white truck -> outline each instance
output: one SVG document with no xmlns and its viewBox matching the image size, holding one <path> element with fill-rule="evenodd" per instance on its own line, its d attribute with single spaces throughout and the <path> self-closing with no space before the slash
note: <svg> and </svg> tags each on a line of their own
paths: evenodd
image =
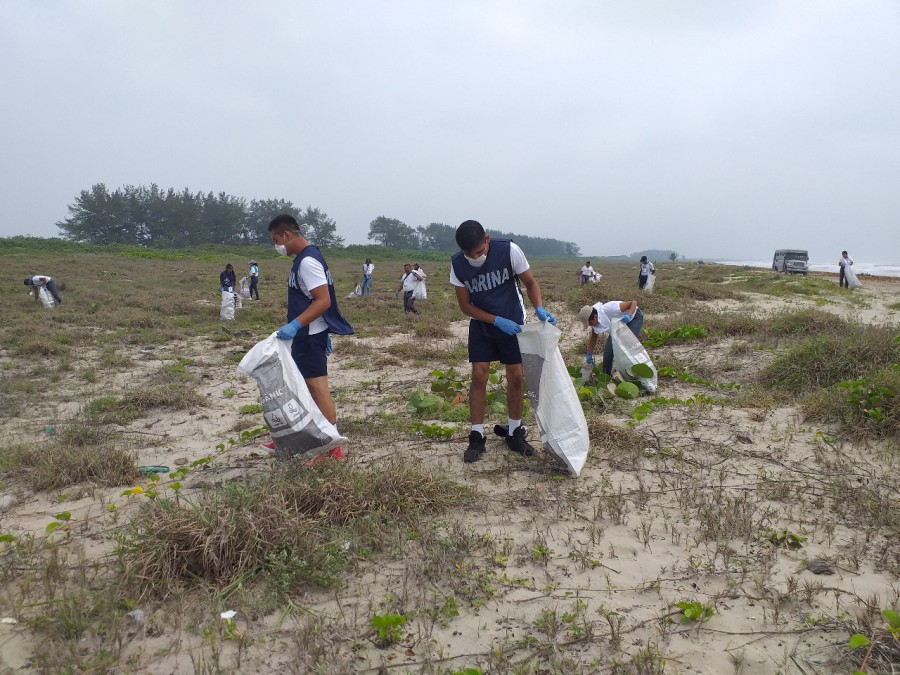
<svg viewBox="0 0 900 675">
<path fill-rule="evenodd" d="M 772 265 L 772 270 L 783 273 L 808 275 L 808 251 L 797 249 L 778 249 L 775 253 Z"/>
</svg>

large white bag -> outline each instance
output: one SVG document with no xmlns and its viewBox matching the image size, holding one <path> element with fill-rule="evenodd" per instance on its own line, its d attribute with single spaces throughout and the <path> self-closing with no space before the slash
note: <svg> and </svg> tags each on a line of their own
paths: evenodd
<svg viewBox="0 0 900 675">
<path fill-rule="evenodd" d="M 235 317 L 235 306 L 234 293 L 227 291 L 222 291 L 221 296 L 220 319 L 226 321 L 233 321 Z"/>
<path fill-rule="evenodd" d="M 640 387 L 653 394 L 657 388 L 657 371 L 646 350 L 627 325 L 621 319 L 614 319 L 609 333 L 613 348 L 613 365 L 624 380 L 637 383 Z M 652 370 L 652 377 L 648 378 L 637 376 L 632 371 L 632 367 L 639 363 L 647 364 Z"/>
<path fill-rule="evenodd" d="M 858 288 L 862 286 L 861 282 L 857 278 L 850 265 L 845 265 L 844 270 L 845 278 L 847 282 L 849 289 L 853 289 Z"/>
<path fill-rule="evenodd" d="M 655 274 L 651 273 L 648 277 L 643 289 L 645 293 L 646 292 L 652 292 L 655 282 Z"/>
<path fill-rule="evenodd" d="M 523 362 L 528 397 L 532 405 L 544 450 L 565 463 L 572 475 L 578 476 L 585 463 L 589 447 L 589 436 L 586 421 L 581 404 L 558 347 L 560 332 L 555 326 L 545 322 L 527 323 L 518 335 L 518 340 Z"/>
<path fill-rule="evenodd" d="M 242 300 L 251 300 L 250 289 L 250 285 L 249 278 L 246 276 L 240 280 L 240 296 Z"/>
<path fill-rule="evenodd" d="M 424 281 L 419 281 L 416 285 L 413 290 L 413 298 L 419 300 L 423 300 L 427 299 L 427 293 L 426 286 Z"/>
<path fill-rule="evenodd" d="M 320 411 L 311 396 L 303 378 L 291 355 L 290 342 L 281 340 L 274 334 L 258 343 L 247 353 L 238 366 L 239 370 L 255 379 L 259 388 L 263 415 L 276 447 L 276 455 L 285 458 L 307 453 L 320 454 L 348 441 L 340 435 L 336 426 L 328 421 Z"/>
<path fill-rule="evenodd" d="M 358 282 L 355 287 L 353 291 L 346 296 L 346 298 L 360 297 L 362 294 L 361 286 Z"/>
<path fill-rule="evenodd" d="M 49 309 L 53 309 L 55 306 L 55 300 L 45 286 L 41 285 L 38 290 L 39 296 L 42 303 L 45 308 Z"/>
</svg>

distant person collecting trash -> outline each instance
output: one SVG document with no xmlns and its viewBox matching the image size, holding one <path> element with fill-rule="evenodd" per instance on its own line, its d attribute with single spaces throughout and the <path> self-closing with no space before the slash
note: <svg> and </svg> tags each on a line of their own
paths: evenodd
<svg viewBox="0 0 900 675">
<path fill-rule="evenodd" d="M 375 267 L 371 260 L 368 257 L 362 267 L 362 271 L 361 294 L 365 296 L 371 296 L 372 286 L 372 277 Z"/>
<path fill-rule="evenodd" d="M 229 263 L 226 266 L 224 271 L 220 273 L 220 291 L 225 292 L 233 292 L 236 285 L 236 275 L 233 268 L 233 265 Z"/>
<path fill-rule="evenodd" d="M 640 289 L 644 289 L 650 276 L 651 275 L 655 275 L 655 269 L 652 263 L 648 259 L 646 255 L 640 258 L 639 278 L 638 279 Z"/>
<path fill-rule="evenodd" d="M 340 313 L 331 274 L 321 252 L 302 235 L 297 220 L 288 213 L 273 218 L 268 227 L 271 239 L 280 255 L 295 255 L 289 279 L 288 294 L 287 323 L 277 330 L 277 337 L 282 340 L 291 340 L 291 355 L 305 381 L 311 395 L 318 408 L 329 422 L 336 424 L 336 407 L 328 386 L 327 356 L 332 352 L 330 333 L 341 335 L 353 334 L 353 328 Z M 341 447 L 328 451 L 328 456 L 338 460 L 344 457 Z M 275 450 L 275 443 L 264 446 L 271 450 Z"/>
<path fill-rule="evenodd" d="M 410 264 L 404 264 L 404 273 L 401 278 L 397 293 L 398 297 L 401 292 L 403 293 L 404 312 L 409 313 L 418 314 L 418 310 L 415 309 L 415 300 L 414 293 L 419 282 L 424 279 L 424 273 L 413 269 Z"/>
<path fill-rule="evenodd" d="M 582 307 L 578 315 L 585 327 L 592 329 L 587 343 L 586 363 L 594 364 L 594 353 L 600 334 L 609 333 L 613 319 L 622 319 L 629 327 L 632 333 L 638 338 L 643 324 L 643 314 L 635 300 L 629 301 L 616 301 L 600 302 Z M 604 346 L 603 359 L 603 372 L 611 376 L 613 364 L 613 351 L 612 340 L 608 337 Z"/>
<path fill-rule="evenodd" d="M 255 260 L 251 260 L 249 263 L 249 291 L 251 299 L 255 295 L 256 299 L 259 300 L 258 282 L 259 280 L 259 268 Z"/>
<path fill-rule="evenodd" d="M 34 275 L 24 279 L 24 285 L 32 287 L 34 291 L 35 302 L 40 302 L 40 287 L 44 286 L 52 296 L 57 304 L 62 304 L 62 299 L 59 294 L 56 284 L 52 277 L 43 275 Z"/>
<path fill-rule="evenodd" d="M 591 261 L 586 261 L 585 265 L 581 268 L 580 272 L 580 276 L 581 286 L 591 282 L 595 276 L 595 272 L 591 265 Z"/>
<path fill-rule="evenodd" d="M 839 260 L 839 287 L 845 287 L 849 288 L 849 280 L 847 277 L 847 272 L 851 270 L 849 269 L 854 263 L 853 259 L 849 256 L 847 250 L 841 252 L 841 257 Z"/>
<path fill-rule="evenodd" d="M 525 287 L 538 319 L 556 325 L 556 318 L 544 308 L 540 288 L 520 247 L 507 239 L 491 239 L 478 221 L 467 220 L 458 227 L 455 238 L 460 250 L 452 255 L 450 281 L 454 287 L 459 307 L 470 319 L 468 333 L 468 354 L 473 370 L 469 396 L 471 426 L 468 445 L 462 459 L 468 463 L 478 461 L 485 451 L 484 421 L 486 389 L 491 361 L 500 361 L 506 368 L 508 424 L 495 426 L 495 433 L 504 438 L 509 449 L 525 457 L 533 456 L 534 449 L 526 440 L 526 429 L 521 423 L 524 394 L 524 373 L 517 335 L 527 318 L 519 284 L 520 280 Z"/>
</svg>

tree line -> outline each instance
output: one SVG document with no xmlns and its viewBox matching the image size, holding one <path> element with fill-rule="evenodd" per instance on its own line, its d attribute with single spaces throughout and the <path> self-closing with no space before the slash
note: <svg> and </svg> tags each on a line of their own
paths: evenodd
<svg viewBox="0 0 900 675">
<path fill-rule="evenodd" d="M 308 206 L 304 211 L 289 201 L 277 198 L 248 200 L 221 192 L 192 192 L 187 188 L 177 192 L 173 187 L 163 191 L 155 183 L 148 186 L 124 186 L 111 192 L 103 183 L 82 191 L 73 204 L 68 206 L 69 217 L 56 224 L 65 239 L 84 243 L 140 245 L 158 248 L 178 248 L 204 244 L 247 245 L 271 242 L 266 228 L 271 219 L 280 213 L 289 213 L 297 219 L 307 237 L 321 247 L 342 247 L 345 238 L 338 236 L 335 222 L 319 209 Z"/>
<path fill-rule="evenodd" d="M 396 219 L 380 216 L 370 223 L 368 238 L 383 246 L 399 249 L 416 249 L 432 251 L 455 252 L 458 248 L 455 239 L 456 227 L 442 223 L 432 223 L 414 228 Z M 530 255 L 555 256 L 561 257 L 581 255 L 577 244 L 551 238 L 514 234 L 490 229 L 489 234 L 493 237 L 513 239 Z"/>
<path fill-rule="evenodd" d="M 174 188 L 162 189 L 157 185 L 141 186 L 127 185 L 110 191 L 105 184 L 99 183 L 82 192 L 68 208 L 69 216 L 56 224 L 65 239 L 80 243 L 135 245 L 154 248 L 180 248 L 207 244 L 240 245 L 268 244 L 270 239 L 266 228 L 271 219 L 280 213 L 289 213 L 297 219 L 306 238 L 322 248 L 343 247 L 345 238 L 338 235 L 336 223 L 319 209 L 311 206 L 301 209 L 288 200 L 277 198 L 248 200 L 221 192 L 193 192 L 186 188 L 177 192 Z M 451 252 L 457 250 L 454 226 L 438 222 L 414 228 L 396 219 L 380 216 L 370 223 L 368 239 L 382 246 L 399 249 Z M 513 239 L 531 255 L 556 256 L 578 256 L 581 252 L 576 244 L 551 238 L 530 236 L 491 230 L 491 236 Z"/>
</svg>

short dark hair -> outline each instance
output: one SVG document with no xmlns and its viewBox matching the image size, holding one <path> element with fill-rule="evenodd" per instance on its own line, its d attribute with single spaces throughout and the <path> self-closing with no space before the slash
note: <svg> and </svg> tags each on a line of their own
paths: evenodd
<svg viewBox="0 0 900 675">
<path fill-rule="evenodd" d="M 466 220 L 457 229 L 455 236 L 456 243 L 463 252 L 467 252 L 472 250 L 481 244 L 485 239 L 485 231 L 482 225 L 478 221 L 472 220 Z"/>
<path fill-rule="evenodd" d="M 271 220 L 268 226 L 268 232 L 278 234 L 288 231 L 291 231 L 300 234 L 300 227 L 298 221 L 291 214 L 280 214 Z"/>
<path fill-rule="evenodd" d="M 845 249 L 843 252 L 842 250 L 842 255 L 847 255 L 848 253 Z"/>
<path fill-rule="evenodd" d="M 225 269 L 228 270 L 233 269 L 233 265 L 231 263 L 227 263 Z"/>
<path fill-rule="evenodd" d="M 24 279 L 24 285 L 33 285 L 33 281 L 31 277 Z"/>
</svg>

